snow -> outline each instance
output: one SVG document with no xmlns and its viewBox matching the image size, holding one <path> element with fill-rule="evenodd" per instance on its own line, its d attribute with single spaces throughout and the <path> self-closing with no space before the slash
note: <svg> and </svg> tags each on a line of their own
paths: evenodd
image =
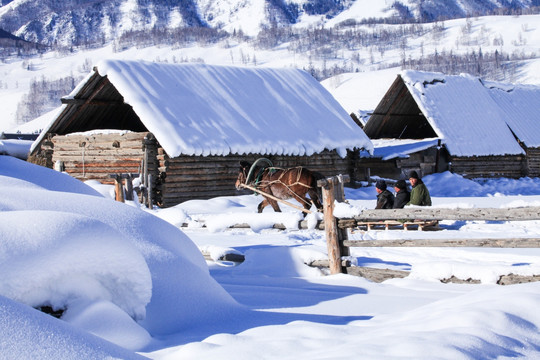
<svg viewBox="0 0 540 360">
<path fill-rule="evenodd" d="M 507 123 L 506 116 L 518 110 L 516 105 L 505 106 L 502 102 L 491 95 L 493 91 L 483 85 L 480 79 L 467 74 L 457 76 L 415 71 L 405 71 L 400 74 L 408 89 L 435 132 L 439 135 L 450 153 L 455 156 L 479 156 L 524 154 Z M 518 104 L 527 106 L 520 111 L 527 117 L 536 117 L 537 103 L 527 104 L 523 101 Z M 533 94 L 540 94 L 540 87 L 528 87 Z M 537 130 L 532 128 L 533 132 L 537 134 Z M 515 119 L 517 123 L 523 119 Z"/>
<path fill-rule="evenodd" d="M 259 215 L 255 211 L 261 196 L 248 195 L 189 201 L 168 209 L 145 209 L 135 202 L 124 204 L 113 201 L 110 190 L 94 181 L 82 183 L 65 174 L 0 155 L 0 272 L 0 325 L 2 358 L 79 359 L 148 357 L 154 359 L 222 359 L 285 358 L 438 359 L 539 358 L 540 282 L 503 286 L 494 284 L 500 275 L 540 275 L 540 249 L 455 248 L 353 248 L 350 260 L 357 265 L 410 271 L 409 277 L 377 283 L 351 275 L 326 275 L 325 271 L 304 265 L 309 261 L 327 259 L 324 230 L 299 230 L 296 225 L 302 217 L 298 210 L 283 206 L 283 213 L 275 213 L 269 208 Z M 470 180 L 447 172 L 424 177 L 436 208 L 540 206 L 540 178 Z M 539 237 L 540 221 L 488 222 L 445 222 L 439 232 L 373 231 L 348 235 L 357 239 L 500 237 Z M 336 215 L 345 216 L 375 206 L 375 187 L 370 186 L 345 190 L 349 204 L 336 204 Z M 246 261 L 239 265 L 221 261 L 204 261 L 200 251 L 208 252 L 214 260 L 227 253 L 244 254 Z M 438 280 L 452 276 L 481 280 L 481 284 L 443 284 Z M 65 311 L 60 320 L 32 308 L 47 305 Z M 235 223 L 248 223 L 252 229 L 228 229 Z M 287 231 L 270 229 L 274 222 L 287 224 Z M 311 214 L 305 218 L 313 224 L 321 215 Z"/>
<path fill-rule="evenodd" d="M 26 160 L 28 154 L 34 142 L 30 140 L 16 140 L 0 139 L 0 154 L 5 155 L 10 155 L 18 158 L 24 160 Z"/>
<path fill-rule="evenodd" d="M 490 87 L 490 93 L 505 114 L 504 119 L 507 124 L 521 141 L 528 147 L 540 147 L 540 128 L 538 125 L 538 109 L 540 109 L 540 88 L 536 86 L 528 86 L 524 85 L 505 88 L 504 85 L 495 84 Z"/>
<path fill-rule="evenodd" d="M 408 139 L 376 139 L 372 140 L 374 147 L 373 157 L 381 158 L 384 161 L 396 158 L 406 158 L 411 154 L 417 152 L 422 151 L 431 147 L 437 146 L 439 140 L 436 138 L 433 139 L 429 138 L 427 139 L 416 140 Z M 362 152 L 361 156 L 369 157 L 369 154 Z"/>
<path fill-rule="evenodd" d="M 419 359 L 539 359 L 540 282 L 503 286 L 493 284 L 497 276 L 509 274 L 539 275 L 540 253 L 539 249 L 439 248 L 355 248 L 350 259 L 358 265 L 410 271 L 409 277 L 376 283 L 351 275 L 327 275 L 303 263 L 327 258 L 324 232 L 312 228 L 317 216 L 308 214 L 309 230 L 296 229 L 300 213 L 284 207 L 281 215 L 268 208 L 262 215 L 256 213 L 259 196 L 238 196 L 186 202 L 174 208 L 145 210 L 135 203 L 121 204 L 111 201 L 111 187 L 91 181 L 84 184 L 71 177 L 0 155 L 0 245 L 3 268 L 11 275 L 0 278 L 0 358 L 37 359 L 99 359 L 103 358 L 204 359 L 302 358 Z M 13 128 L 17 106 L 33 78 L 86 74 L 82 63 L 98 64 L 101 59 L 138 59 L 174 62 L 179 58 L 219 65 L 239 65 L 246 56 L 256 60 L 257 66 L 308 68 L 312 62 L 310 54 L 291 54 L 285 45 L 270 52 L 235 42 L 210 46 L 132 48 L 117 52 L 112 45 L 65 55 L 49 52 L 31 60 L 33 71 L 14 58 L 2 63 L 0 100 L 3 110 L 0 129 Z M 407 39 L 406 57 L 418 58 L 435 50 L 461 54 L 479 49 L 479 42 L 463 43 L 465 22 L 473 23 L 469 39 L 487 36 L 481 50 L 528 54 L 538 51 L 538 15 L 511 17 L 497 16 L 445 21 L 442 35 Z M 539 178 L 470 180 L 448 173 L 424 177 L 435 207 L 462 208 L 540 206 L 540 182 Z M 362 60 L 354 65 L 359 72 L 326 80 L 325 86 L 349 113 L 374 109 L 401 69 L 374 71 L 388 63 L 400 63 L 402 47 L 381 52 L 355 48 Z M 360 239 L 500 237 L 539 237 L 540 221 L 490 222 L 445 222 L 440 232 L 373 231 L 354 235 Z M 349 204 L 337 204 L 337 215 L 346 216 L 375 206 L 375 189 L 369 186 L 345 190 Z M 516 83 L 540 84 L 540 62 L 535 59 L 522 62 L 514 77 Z M 246 260 L 241 266 L 226 262 L 204 262 L 200 251 L 208 252 L 214 260 L 230 252 L 246 255 Z M 31 308 L 38 303 L 68 309 L 60 320 Z M 442 284 L 439 279 L 452 276 L 482 280 L 482 284 Z M 411 147 L 404 143 L 396 152 L 389 143 L 384 156 L 405 156 Z M 252 229 L 228 229 L 229 224 L 248 222 Z M 288 230 L 280 231 L 267 228 L 274 222 L 284 223 Z M 369 14 L 385 11 L 378 1 Z M 341 56 L 337 60 L 327 59 L 327 68 L 344 60 Z M 45 127 L 33 124 L 30 133 Z"/>
<path fill-rule="evenodd" d="M 161 64 L 139 61 L 106 60 L 97 65 L 99 75 L 107 77 L 124 98 L 125 103 L 130 104 L 148 130 L 152 132 L 170 157 L 185 155 L 217 155 L 258 153 L 267 154 L 309 155 L 328 149 L 345 156 L 347 149 L 358 148 L 372 149 L 371 142 L 334 98 L 307 72 L 295 69 L 247 68 L 238 67 L 212 66 L 201 64 Z M 69 96 L 75 96 L 84 81 Z M 325 130 L 330 123 L 333 131 Z M 46 128 L 41 137 L 45 136 Z"/>
<path fill-rule="evenodd" d="M 340 103 L 348 113 L 353 113 L 360 115 L 368 111 L 372 112 L 388 90 L 400 72 L 402 68 L 392 68 L 384 70 L 364 72 L 340 74 L 322 81 L 321 83 Z"/>
</svg>

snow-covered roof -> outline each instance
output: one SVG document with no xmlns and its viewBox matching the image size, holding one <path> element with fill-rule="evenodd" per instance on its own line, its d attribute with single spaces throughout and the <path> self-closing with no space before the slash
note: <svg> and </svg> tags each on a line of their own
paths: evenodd
<svg viewBox="0 0 540 360">
<path fill-rule="evenodd" d="M 540 147 L 540 87 L 531 85 L 508 85 L 502 84 L 486 83 L 485 86 L 490 88 L 490 94 L 498 105 L 501 110 L 504 111 L 504 120 L 519 140 L 523 142 L 526 147 Z"/>
<path fill-rule="evenodd" d="M 199 64 L 162 64 L 139 61 L 106 60 L 99 63 L 94 70 L 102 77 L 106 77 L 122 97 L 125 103 L 130 105 L 148 131 L 152 132 L 169 156 L 174 157 L 181 155 L 216 155 L 257 153 L 264 154 L 308 155 L 328 149 L 335 149 L 344 156 L 346 149 L 359 148 L 373 149 L 370 140 L 326 89 L 307 72 L 297 69 L 250 68 Z M 75 98 L 87 84 L 88 77 L 68 97 Z"/>
<path fill-rule="evenodd" d="M 524 150 L 520 146 L 509 128 L 521 123 L 520 128 L 526 123 L 515 115 L 519 113 L 525 118 L 533 119 L 532 115 L 540 109 L 538 104 L 540 100 L 530 103 L 525 99 L 518 99 L 521 94 L 509 95 L 511 92 L 502 91 L 502 85 L 498 88 L 488 87 L 478 78 L 466 74 L 458 75 L 448 75 L 415 71 L 403 71 L 401 76 L 411 94 L 429 123 L 452 155 L 459 156 L 481 156 L 515 154 L 523 154 Z M 536 97 L 540 96 L 540 88 L 535 88 Z M 536 126 L 532 132 L 536 133 L 540 131 L 540 126 Z"/>
<path fill-rule="evenodd" d="M 385 161 L 397 158 L 407 158 L 411 154 L 425 150 L 429 148 L 437 146 L 440 140 L 437 138 L 430 138 L 426 139 L 422 139 L 418 140 L 414 139 L 378 139 L 372 140 L 374 147 L 373 155 L 370 155 L 365 152 L 361 152 L 361 157 L 370 157 L 381 158 L 381 160 Z"/>
</svg>

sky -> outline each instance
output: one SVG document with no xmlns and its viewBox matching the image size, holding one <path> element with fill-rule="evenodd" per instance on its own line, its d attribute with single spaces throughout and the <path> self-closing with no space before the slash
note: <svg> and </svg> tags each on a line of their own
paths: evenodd
<svg viewBox="0 0 540 360">
<path fill-rule="evenodd" d="M 324 270 L 307 266 L 306 262 L 327 257 L 324 231 L 312 229 L 298 230 L 299 211 L 284 206 L 281 215 L 268 208 L 261 214 L 255 213 L 260 196 L 248 195 L 189 201 L 171 208 L 147 210 L 134 202 L 123 204 L 113 200 L 110 187 L 91 181 L 83 183 L 65 174 L 0 155 L 0 268 L 4 275 L 0 281 L 0 338 L 1 358 L 82 359 L 107 358 L 196 359 L 248 359 L 353 357 L 364 359 L 447 359 L 540 358 L 540 314 L 536 310 L 540 302 L 540 282 L 503 286 L 494 284 L 501 274 L 540 275 L 540 249 L 451 248 L 353 248 L 350 260 L 357 265 L 408 271 L 409 277 L 377 283 L 352 275 L 330 275 Z M 450 173 L 425 176 L 435 208 L 540 206 L 540 180 L 527 178 L 472 181 Z M 444 221 L 439 232 L 426 232 L 397 230 L 358 232 L 349 235 L 351 239 L 500 237 L 539 237 L 540 221 L 490 222 Z M 367 185 L 358 189 L 345 189 L 349 204 L 341 205 L 341 216 L 375 206 L 375 188 Z M 451 277 L 481 279 L 481 284 L 444 284 L 439 280 Z M 244 254 L 243 264 L 216 261 L 221 255 L 232 252 Z M 45 305 L 65 311 L 59 320 L 34 308 Z M 249 223 L 251 229 L 230 229 L 230 224 Z M 285 231 L 271 229 L 272 223 L 285 223 Z M 313 225 L 319 214 L 309 214 L 307 222 Z M 213 260 L 205 261 L 203 252 Z"/>
</svg>

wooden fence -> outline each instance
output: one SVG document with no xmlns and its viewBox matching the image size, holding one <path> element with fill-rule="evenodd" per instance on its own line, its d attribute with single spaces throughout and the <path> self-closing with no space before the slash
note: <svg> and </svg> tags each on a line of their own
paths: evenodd
<svg viewBox="0 0 540 360">
<path fill-rule="evenodd" d="M 480 208 L 452 209 L 425 207 L 414 207 L 402 209 L 394 209 L 364 210 L 360 215 L 346 219 L 333 217 L 333 210 L 335 201 L 343 201 L 343 180 L 337 176 L 319 181 L 318 185 L 322 188 L 324 204 L 324 220 L 328 252 L 328 266 L 331 274 L 344 273 L 356 273 L 363 276 L 372 271 L 378 279 L 385 279 L 391 277 L 402 277 L 406 276 L 405 272 L 399 271 L 386 270 L 397 274 L 382 274 L 380 269 L 371 269 L 352 267 L 346 262 L 342 260 L 342 256 L 349 256 L 349 247 L 478 247 L 519 248 L 540 248 L 540 237 L 521 238 L 517 237 L 495 238 L 472 238 L 460 239 L 452 238 L 446 239 L 436 238 L 408 240 L 404 239 L 386 240 L 348 240 L 347 229 L 355 228 L 366 223 L 384 222 L 388 220 L 413 223 L 427 220 L 434 221 L 450 220 L 481 221 L 513 221 L 540 220 L 540 207 L 500 208 Z M 540 274 L 517 280 L 521 282 L 534 281 L 540 281 Z M 503 281 L 509 283 L 508 276 L 505 276 Z"/>
</svg>

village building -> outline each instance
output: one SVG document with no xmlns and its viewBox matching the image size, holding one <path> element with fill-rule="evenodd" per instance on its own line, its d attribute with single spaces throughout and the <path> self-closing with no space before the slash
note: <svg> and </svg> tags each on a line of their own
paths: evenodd
<svg viewBox="0 0 540 360">
<path fill-rule="evenodd" d="M 537 176 L 540 172 L 540 124 L 538 112 L 540 108 L 540 87 L 528 85 L 513 85 L 488 82 L 470 75 L 448 75 L 415 71 L 403 71 L 397 77 L 377 106 L 364 128 L 364 132 L 373 140 L 388 141 L 404 140 L 420 142 L 419 146 L 436 139 L 437 143 L 418 152 L 410 152 L 408 156 L 416 155 L 405 164 L 398 164 L 402 175 L 411 170 L 418 170 L 422 175 L 449 170 L 469 178 L 496 177 L 518 178 L 524 176 Z M 379 167 L 391 168 L 397 164 L 376 156 L 371 162 L 378 162 Z"/>
<path fill-rule="evenodd" d="M 372 139 L 374 149 L 372 154 L 365 151 L 360 152 L 361 164 L 365 170 L 364 179 L 371 180 L 372 176 L 396 180 L 408 178 L 408 174 L 412 170 L 420 171 L 424 174 L 429 174 L 439 172 L 439 165 L 437 161 L 440 151 L 440 139 L 436 138 L 418 139 Z"/>
<path fill-rule="evenodd" d="M 61 100 L 63 104 L 51 122 L 42 132 L 32 147 L 30 160 L 51 167 L 56 166 L 80 180 L 94 179 L 110 184 L 115 174 L 140 177 L 146 188 L 151 189 L 151 197 L 155 203 L 165 207 L 175 205 L 186 200 L 238 194 L 234 186 L 241 160 L 253 161 L 261 157 L 269 158 L 276 167 L 305 166 L 324 175 L 348 174 L 354 182 L 359 171 L 359 153 L 361 149 L 372 151 L 371 141 L 332 96 L 307 72 L 295 69 L 248 68 L 199 64 L 161 64 L 138 61 L 101 61 L 88 76 L 66 97 Z"/>
</svg>

